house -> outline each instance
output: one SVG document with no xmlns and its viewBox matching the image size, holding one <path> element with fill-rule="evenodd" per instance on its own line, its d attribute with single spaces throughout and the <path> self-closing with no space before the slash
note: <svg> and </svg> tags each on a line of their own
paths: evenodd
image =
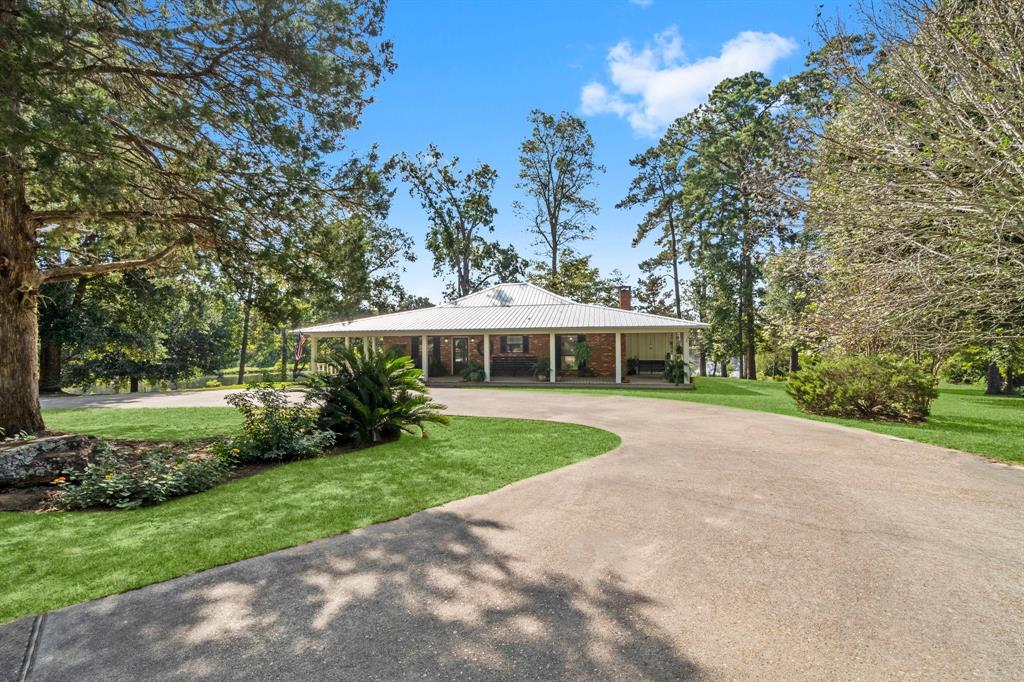
<svg viewBox="0 0 1024 682">
<path fill-rule="evenodd" d="M 438 306 L 295 329 L 310 339 L 311 372 L 330 371 L 330 367 L 317 360 L 320 343 L 375 344 L 385 348 L 398 348 L 411 357 L 430 383 L 442 382 L 447 378 L 461 377 L 462 370 L 474 363 L 483 367 L 486 382 L 534 381 L 536 362 L 554 358 L 546 378 L 549 382 L 616 383 L 661 373 L 667 353 L 678 347 L 690 363 L 690 333 L 707 325 L 693 321 L 632 311 L 630 288 L 620 289 L 620 308 L 580 303 L 528 283 L 499 284 Z M 584 367 L 577 367 L 573 347 L 578 341 L 586 341 L 592 353 Z"/>
</svg>

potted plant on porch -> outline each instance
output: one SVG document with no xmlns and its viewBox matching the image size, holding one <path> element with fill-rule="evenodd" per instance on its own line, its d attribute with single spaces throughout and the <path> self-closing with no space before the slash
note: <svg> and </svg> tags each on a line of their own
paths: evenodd
<svg viewBox="0 0 1024 682">
<path fill-rule="evenodd" d="M 582 377 L 592 376 L 593 373 L 587 365 L 587 363 L 592 356 L 592 349 L 584 339 L 575 343 L 572 347 L 572 353 L 574 357 L 577 370 L 577 376 Z"/>
<path fill-rule="evenodd" d="M 538 356 L 531 369 L 536 380 L 541 381 L 545 381 L 549 380 L 551 367 L 549 358 L 546 356 Z"/>
</svg>

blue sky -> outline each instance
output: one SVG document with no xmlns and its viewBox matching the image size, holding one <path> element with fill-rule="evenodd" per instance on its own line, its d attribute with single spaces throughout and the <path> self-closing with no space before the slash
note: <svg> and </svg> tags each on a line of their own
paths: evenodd
<svg viewBox="0 0 1024 682">
<path fill-rule="evenodd" d="M 601 206 L 594 239 L 577 245 L 604 273 L 618 267 L 633 281 L 638 273 L 637 264 L 654 251 L 650 246 L 633 249 L 630 244 L 639 214 L 614 209 L 633 177 L 627 160 L 652 144 L 667 122 L 699 102 L 720 78 L 757 68 L 776 80 L 800 70 L 815 37 L 813 26 L 821 2 L 802 1 L 686 2 L 611 0 L 604 2 L 439 2 L 392 0 L 385 19 L 385 35 L 394 42 L 397 70 L 375 91 L 376 102 L 366 111 L 362 126 L 349 140 L 356 151 L 377 141 L 384 156 L 403 151 L 415 153 L 432 142 L 448 155 L 457 155 L 468 165 L 484 160 L 498 170 L 499 178 L 493 202 L 498 210 L 494 237 L 515 244 L 521 254 L 533 257 L 530 238 L 511 204 L 521 193 L 516 188 L 519 143 L 529 132 L 527 117 L 531 109 L 572 112 L 586 120 L 596 143 L 596 158 L 608 168 L 593 193 Z M 439 301 L 443 283 L 432 276 L 430 254 L 422 247 L 427 227 L 424 212 L 403 185 L 395 198 L 389 222 L 404 228 L 417 241 L 418 262 L 408 265 L 401 282 L 412 292 Z M 823 12 L 834 14 L 839 3 L 826 1 Z"/>
</svg>

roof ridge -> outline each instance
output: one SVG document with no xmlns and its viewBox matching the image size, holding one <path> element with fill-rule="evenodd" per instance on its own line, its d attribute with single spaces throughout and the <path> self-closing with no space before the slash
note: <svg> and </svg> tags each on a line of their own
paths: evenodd
<svg viewBox="0 0 1024 682">
<path fill-rule="evenodd" d="M 574 300 L 551 291 L 530 282 L 505 282 L 492 285 L 471 293 L 465 295 L 451 301 L 439 304 L 434 307 L 449 307 L 478 308 L 497 307 L 493 305 L 460 305 L 459 302 L 472 297 L 478 297 L 486 292 L 504 287 L 527 287 L 541 292 L 553 298 L 558 299 L 559 303 L 532 303 L 524 305 L 555 305 L 568 303 L 571 304 L 581 304 Z"/>
<path fill-rule="evenodd" d="M 612 306 L 607 306 L 595 303 L 584 303 L 573 301 L 574 304 L 579 305 L 599 308 L 604 309 L 616 310 L 646 317 L 665 320 L 687 322 L 703 324 L 695 320 L 690 320 L 686 318 L 655 314 Z"/>
</svg>

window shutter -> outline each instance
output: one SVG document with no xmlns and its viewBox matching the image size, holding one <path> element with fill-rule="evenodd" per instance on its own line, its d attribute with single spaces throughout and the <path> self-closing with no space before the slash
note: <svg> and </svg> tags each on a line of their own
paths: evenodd
<svg viewBox="0 0 1024 682">
<path fill-rule="evenodd" d="M 576 336 L 576 341 L 579 342 L 585 342 L 586 340 L 586 335 L 582 334 L 580 334 Z"/>
<path fill-rule="evenodd" d="M 507 353 L 508 349 L 507 336 L 500 336 L 500 348 L 502 353 Z"/>
<path fill-rule="evenodd" d="M 524 354 L 529 352 L 529 335 L 523 335 L 522 340 L 522 346 Z"/>
</svg>

